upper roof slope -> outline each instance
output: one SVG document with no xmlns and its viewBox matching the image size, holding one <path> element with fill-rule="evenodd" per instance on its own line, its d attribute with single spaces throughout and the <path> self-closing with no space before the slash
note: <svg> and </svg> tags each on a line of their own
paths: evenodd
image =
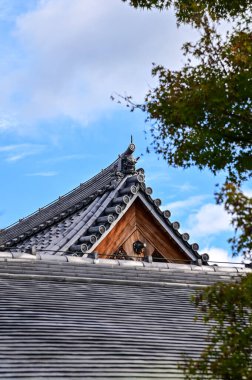
<svg viewBox="0 0 252 380">
<path fill-rule="evenodd" d="M 178 233 L 179 222 L 169 222 L 170 213 L 167 209 L 164 213 L 160 210 L 161 200 L 151 198 L 152 189 L 145 185 L 144 169 L 135 169 L 136 159 L 132 156 L 136 146 L 131 143 L 125 152 L 115 161 L 97 175 L 57 200 L 0 232 L 0 250 L 7 250 L 28 252 L 33 249 L 51 254 L 62 254 L 68 252 L 76 252 L 82 254 L 94 248 L 114 226 L 124 213 L 137 198 L 147 207 L 173 240 L 189 259 L 194 261 L 200 257 L 197 251 L 199 245 L 187 243 L 190 236 L 186 233 L 182 234 Z"/>
<path fill-rule="evenodd" d="M 84 183 L 81 184 L 77 187 L 63 196 L 59 197 L 58 199 L 46 206 L 41 208 L 32 214 L 20 220 L 12 225 L 1 231 L 0 238 L 0 242 L 3 243 L 25 233 L 32 233 L 32 229 L 38 227 L 45 222 L 48 226 L 50 220 L 57 222 L 53 218 L 60 218 L 61 213 L 75 211 L 91 203 L 94 198 L 98 195 L 97 192 L 101 193 L 101 192 L 106 190 L 110 187 L 112 180 L 116 179 L 116 173 L 119 167 L 120 158 L 119 158 L 111 164 L 105 169 Z M 72 206 L 74 210 L 71 210 Z"/>
</svg>

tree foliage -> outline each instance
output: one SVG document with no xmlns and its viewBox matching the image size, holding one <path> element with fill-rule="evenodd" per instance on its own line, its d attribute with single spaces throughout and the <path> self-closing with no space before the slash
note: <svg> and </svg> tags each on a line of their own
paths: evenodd
<svg viewBox="0 0 252 380">
<path fill-rule="evenodd" d="M 158 79 L 158 86 L 147 93 L 143 104 L 135 104 L 131 97 L 124 98 L 131 110 L 140 109 L 146 113 L 155 152 L 159 154 L 171 165 L 186 168 L 196 164 L 200 169 L 208 168 L 215 174 L 221 171 L 226 174 L 226 180 L 216 195 L 217 203 L 222 203 L 232 218 L 235 234 L 230 240 L 234 254 L 252 255 L 252 198 L 244 194 L 241 185 L 252 176 L 252 33 L 251 28 L 252 0 L 123 0 L 136 8 L 165 10 L 173 6 L 178 24 L 190 23 L 200 31 L 200 40 L 195 43 L 186 43 L 182 48 L 187 59 L 186 64 L 181 69 L 173 71 L 161 65 L 154 65 L 152 72 Z M 236 284 L 217 284 L 199 292 L 193 299 L 194 304 L 203 314 L 203 319 L 208 330 L 208 344 L 198 360 L 186 358 L 182 367 L 187 380 L 221 379 L 226 380 L 252 380 L 252 273 Z M 216 23 L 223 19 L 232 21 L 232 29 L 224 35 L 217 32 Z"/>
<path fill-rule="evenodd" d="M 251 109 L 252 91 L 251 81 L 252 65 L 251 36 L 244 31 L 238 31 L 230 37 L 228 41 L 222 44 L 221 37 L 206 22 L 203 37 L 194 45 L 189 43 L 184 46 L 185 54 L 189 54 L 200 62 L 196 65 L 191 65 L 190 60 L 184 68 L 178 71 L 172 71 L 159 65 L 154 67 L 153 74 L 159 78 L 159 86 L 149 92 L 142 107 L 143 111 L 147 112 L 149 121 L 153 122 L 151 132 L 155 151 L 162 156 L 170 165 L 186 167 L 197 164 L 200 168 L 207 167 L 215 173 L 224 169 L 228 170 L 231 179 L 246 179 L 251 173 L 252 166 L 251 155 L 252 131 L 251 127 L 252 121 Z"/>
<path fill-rule="evenodd" d="M 124 98 L 132 111 L 137 108 L 145 112 L 150 126 L 150 133 L 152 137 L 152 146 L 155 152 L 160 155 L 172 166 L 186 168 L 196 164 L 200 169 L 208 168 L 215 174 L 224 170 L 226 174 L 226 181 L 217 197 L 218 202 L 224 202 L 225 208 L 232 216 L 236 234 L 231 241 L 234 254 L 246 254 L 249 249 L 252 253 L 251 233 L 252 221 L 251 198 L 240 195 L 242 183 L 252 177 L 252 49 L 251 12 L 252 0 L 231 1 L 227 0 L 172 1 L 158 0 L 129 0 L 131 6 L 150 9 L 154 7 L 161 10 L 174 6 L 178 22 L 191 22 L 200 32 L 200 39 L 195 43 L 186 43 L 183 47 L 183 52 L 187 60 L 185 65 L 180 70 L 170 70 L 161 65 L 154 65 L 152 73 L 158 80 L 158 85 L 147 93 L 143 104 L 135 104 L 131 97 Z M 233 20 L 232 28 L 226 35 L 218 33 L 216 21 L 224 18 Z M 237 206 L 238 197 L 242 202 L 246 218 L 242 217 L 240 210 Z M 233 187 L 230 192 L 231 183 Z"/>
<path fill-rule="evenodd" d="M 136 8 L 146 9 L 150 10 L 154 8 L 159 10 L 163 10 L 168 9 L 172 6 L 175 10 L 175 12 L 178 23 L 192 23 L 196 25 L 200 24 L 203 17 L 207 12 L 213 20 L 218 20 L 224 18 L 228 19 L 240 16 L 243 16 L 245 12 L 250 12 L 252 8 L 251 0 L 189 0 L 185 1 L 179 0 L 121 0 L 127 2 L 132 6 Z"/>
<path fill-rule="evenodd" d="M 223 203 L 225 209 L 232 217 L 231 222 L 234 228 L 235 232 L 235 236 L 229 239 L 230 244 L 231 243 L 233 252 L 242 252 L 245 258 L 251 259 L 252 243 L 252 198 L 246 195 L 242 192 L 238 186 L 233 183 L 226 182 L 223 186 L 221 190 L 216 195 L 217 203 Z"/>
<path fill-rule="evenodd" d="M 229 380 L 252 380 L 252 312 L 252 274 L 248 274 L 245 278 L 244 276 L 241 281 L 232 285 L 220 283 L 210 287 L 193 297 L 193 302 L 200 312 L 203 313 L 203 320 L 207 327 L 211 326 L 208 332 L 208 338 L 209 344 L 203 352 L 198 360 L 186 359 L 182 367 L 186 376 L 186 380 L 222 379 Z"/>
</svg>

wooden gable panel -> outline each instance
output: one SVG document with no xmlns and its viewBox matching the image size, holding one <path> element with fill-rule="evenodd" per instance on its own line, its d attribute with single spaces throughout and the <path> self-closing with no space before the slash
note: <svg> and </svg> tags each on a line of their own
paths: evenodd
<svg viewBox="0 0 252 380">
<path fill-rule="evenodd" d="M 181 249 L 173 240 L 168 233 L 140 200 L 138 198 L 130 207 L 122 218 L 118 221 L 114 227 L 95 249 L 102 257 L 107 258 L 117 251 L 121 246 L 128 256 L 132 256 L 135 258 L 140 258 L 144 254 L 138 255 L 133 251 L 133 244 L 137 239 L 146 244 L 145 255 L 152 255 L 154 251 L 158 252 L 168 260 L 175 261 L 188 261 L 188 257 L 186 255 Z"/>
<path fill-rule="evenodd" d="M 117 251 L 120 246 L 127 240 L 130 235 L 134 232 L 136 228 L 135 209 L 135 205 L 133 204 L 126 213 L 119 221 L 109 233 L 94 250 L 106 258 L 112 254 Z"/>
</svg>

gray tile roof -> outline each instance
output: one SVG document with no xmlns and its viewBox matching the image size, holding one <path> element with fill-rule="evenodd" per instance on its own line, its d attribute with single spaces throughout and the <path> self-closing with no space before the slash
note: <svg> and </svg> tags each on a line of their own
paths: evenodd
<svg viewBox="0 0 252 380">
<path fill-rule="evenodd" d="M 160 208 L 161 200 L 151 198 L 152 188 L 146 187 L 143 169 L 134 169 L 135 161 L 132 156 L 135 145 L 131 144 L 129 148 L 114 162 L 98 174 L 89 180 L 49 205 L 42 208 L 33 214 L 21 220 L 17 223 L 3 230 L 0 234 L 0 249 L 26 252 L 34 248 L 38 251 L 50 254 L 62 254 L 70 251 L 80 254 L 93 250 L 113 227 L 135 200 L 139 198 L 159 221 L 173 239 L 187 255 L 189 260 L 195 260 L 199 258 L 198 247 L 188 243 L 189 235 L 179 233 L 179 222 L 171 223 L 169 219 L 170 214 L 168 210 L 162 212 Z"/>
<path fill-rule="evenodd" d="M 79 257 L 85 252 L 90 253 L 114 226 L 137 198 L 142 202 L 192 262 L 199 258 L 198 247 L 188 243 L 188 234 L 179 233 L 179 223 L 170 221 L 170 211 L 161 212 L 160 200 L 151 198 L 152 190 L 145 185 L 143 169 L 135 170 L 135 161 L 132 155 L 134 148 L 133 144 L 111 165 L 93 178 L 51 204 L 4 230 L 0 235 L 0 379 L 90 379 L 94 380 L 119 379 L 184 379 L 177 365 L 185 354 L 196 358 L 205 346 L 206 329 L 201 320 L 193 321 L 196 312 L 189 299 L 197 290 L 220 281 L 233 282 L 252 270 L 245 268 L 232 268 L 171 263 L 100 259 L 95 254 Z M 72 256 L 75 251 L 79 256 Z"/>
<path fill-rule="evenodd" d="M 169 292 L 164 288 L 159 289 L 150 287 L 140 288 L 133 286 L 120 287 L 112 284 L 106 285 L 106 293 L 103 285 L 77 283 L 71 284 L 15 279 L 2 279 L 0 312 L 1 316 L 0 369 L 0 379 L 112 379 L 160 379 L 178 379 L 182 377 L 176 366 L 182 352 L 190 353 L 192 349 L 197 352 L 203 347 L 201 341 L 204 334 L 204 327 L 198 324 L 196 331 L 190 329 L 194 311 L 187 299 L 194 290 L 173 287 Z M 187 316 L 182 318 L 177 317 L 182 308 L 187 308 Z"/>
<path fill-rule="evenodd" d="M 66 215 L 75 212 L 89 204 L 98 196 L 110 188 L 112 184 L 120 179 L 116 174 L 119 168 L 121 158 L 120 157 L 106 168 L 86 182 L 81 184 L 71 191 L 50 204 L 42 208 L 30 215 L 22 219 L 13 225 L 1 231 L 0 237 L 2 242 L 8 241 L 25 233 L 31 234 L 36 231 L 31 229 L 35 228 L 43 230 L 46 225 L 54 224 L 59 219 L 63 220 Z M 46 224 L 45 226 L 41 226 L 41 224 Z M 61 214 L 65 212 L 65 216 Z"/>
<path fill-rule="evenodd" d="M 185 265 L 166 263 L 149 263 L 112 260 L 96 260 L 77 257 L 21 254 L 2 252 L 0 256 L 0 335 L 0 379 L 7 379 L 140 379 L 184 379 L 177 367 L 184 353 L 192 357 L 197 357 L 205 346 L 206 329 L 200 319 L 194 323 L 195 310 L 189 300 L 191 296 L 198 288 L 221 280 L 233 281 L 251 270 L 246 269 Z"/>
</svg>

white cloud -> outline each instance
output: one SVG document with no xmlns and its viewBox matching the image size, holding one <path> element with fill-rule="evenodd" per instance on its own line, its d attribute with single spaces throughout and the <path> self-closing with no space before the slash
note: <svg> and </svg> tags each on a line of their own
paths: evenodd
<svg viewBox="0 0 252 380">
<path fill-rule="evenodd" d="M 250 197 L 252 197 L 252 189 L 246 188 L 244 188 L 244 191 L 243 189 L 245 196 Z"/>
<path fill-rule="evenodd" d="M 149 173 L 147 177 L 148 183 L 155 184 L 157 182 L 161 182 L 163 183 L 171 180 L 171 177 L 166 173 L 160 172 L 154 169 L 154 171 Z M 141 163 L 142 164 L 143 164 L 142 160 Z"/>
<path fill-rule="evenodd" d="M 26 10 L 30 8 L 30 9 L 35 6 L 34 2 L 36 2 L 39 0 L 24 0 L 26 1 L 20 0 L 0 0 L 0 18 L 1 22 L 10 22 L 14 20 L 19 12 L 22 10 Z"/>
<path fill-rule="evenodd" d="M 0 152 L 6 152 L 15 151 L 15 150 L 20 148 L 22 147 L 26 147 L 26 145 L 25 144 L 22 144 L 18 145 L 10 145 L 0 146 Z"/>
<path fill-rule="evenodd" d="M 186 192 L 194 190 L 198 189 L 197 188 L 197 187 L 190 184 L 191 183 L 186 182 L 186 183 L 178 185 L 172 185 L 172 187 L 176 189 L 180 192 Z"/>
<path fill-rule="evenodd" d="M 237 266 L 237 262 L 239 264 L 238 266 L 245 266 L 243 265 L 241 263 L 242 261 L 243 260 L 239 257 L 232 257 L 226 250 L 216 247 L 207 247 L 200 251 L 201 254 L 205 252 L 209 254 L 210 260 L 209 258 L 209 263 L 212 265 L 216 263 L 217 264 L 221 266 Z"/>
<path fill-rule="evenodd" d="M 15 129 L 17 127 L 18 123 L 12 118 L 7 116 L 1 115 L 0 120 L 0 132 L 7 131 L 5 130 Z"/>
<path fill-rule="evenodd" d="M 142 98 L 149 86 L 148 81 L 153 82 L 150 75 L 152 62 L 163 63 L 175 68 L 180 65 L 181 54 L 179 50 L 182 42 L 192 36 L 191 28 L 187 27 L 177 30 L 174 17 L 167 13 L 154 11 L 150 12 L 137 11 L 119 0 L 92 0 L 92 6 L 89 1 L 77 0 L 46 0 L 38 2 L 38 7 L 17 17 L 15 34 L 19 55 L 13 58 L 13 50 L 10 58 L 11 64 L 6 67 L 1 79 L 3 90 L 1 96 L 1 102 L 10 110 L 14 110 L 20 121 L 24 122 L 61 116 L 67 116 L 84 124 L 108 110 L 120 107 L 108 99 L 113 92 L 133 94 L 137 99 Z"/>
<path fill-rule="evenodd" d="M 207 195 L 194 195 L 196 196 L 191 196 L 184 200 L 179 201 L 175 201 L 162 206 L 162 209 L 168 209 L 172 211 L 177 211 L 181 209 L 187 211 L 189 207 L 197 206 L 202 203 L 202 201 L 208 197 Z"/>
<path fill-rule="evenodd" d="M 1 0 L 0 3 L 0 20 L 6 20 L 7 17 L 8 19 L 10 15 L 12 10 L 12 5 L 11 5 L 9 0 Z"/>
<path fill-rule="evenodd" d="M 44 145 L 34 144 L 18 144 L 16 145 L 10 145 L 0 146 L 0 154 L 4 156 L 4 160 L 8 162 L 15 162 L 25 158 L 29 156 L 37 155 L 43 151 L 45 147 Z"/>
<path fill-rule="evenodd" d="M 187 222 L 190 227 L 189 231 L 191 235 L 198 237 L 208 236 L 225 232 L 232 230 L 230 223 L 230 216 L 226 212 L 222 206 L 210 203 L 202 205 L 200 209 L 194 214 L 190 215 Z"/>
<path fill-rule="evenodd" d="M 71 154 L 67 155 L 64 155 L 51 158 L 47 159 L 43 159 L 43 162 L 46 163 L 56 163 L 65 161 L 78 160 L 82 160 L 93 159 L 97 156 L 90 154 Z"/>
<path fill-rule="evenodd" d="M 30 176 L 35 176 L 46 177 L 50 177 L 58 175 L 58 172 L 54 171 L 48 171 L 46 172 L 42 172 L 28 173 L 25 175 Z"/>
<path fill-rule="evenodd" d="M 31 155 L 31 154 L 27 152 L 23 152 L 23 153 L 11 155 L 6 158 L 6 161 L 9 162 L 13 162 L 18 161 L 26 157 Z"/>
</svg>

